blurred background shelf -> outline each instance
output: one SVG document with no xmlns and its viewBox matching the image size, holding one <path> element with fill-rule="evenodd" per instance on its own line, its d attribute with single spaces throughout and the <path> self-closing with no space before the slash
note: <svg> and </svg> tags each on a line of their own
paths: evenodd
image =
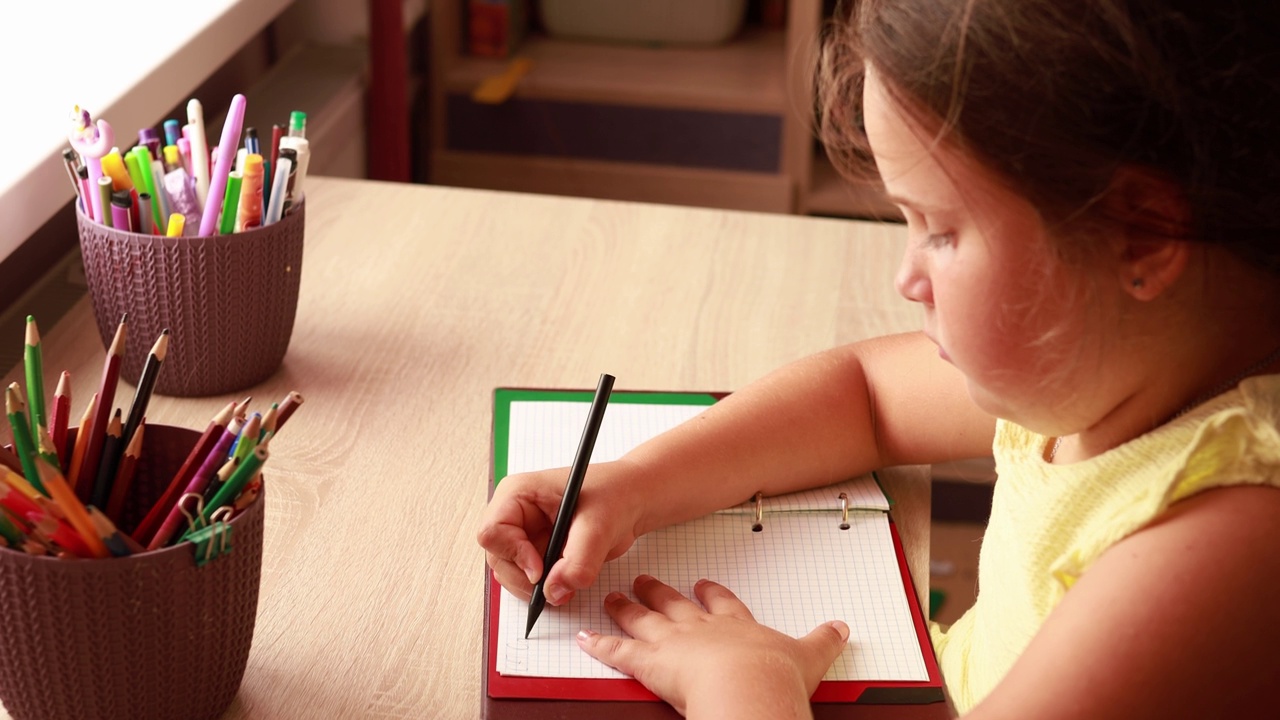
<svg viewBox="0 0 1280 720">
<path fill-rule="evenodd" d="M 762 22 L 759 0 L 750 4 L 745 27 L 723 44 L 692 46 L 590 41 L 553 37 L 535 28 L 512 53 L 533 63 L 505 104 L 485 105 L 471 101 L 471 93 L 485 79 L 503 73 L 510 60 L 471 56 L 466 47 L 468 21 L 466 0 L 433 0 L 430 6 L 429 72 L 423 117 L 414 121 L 427 137 L 425 181 L 441 184 L 791 213 L 894 219 L 898 214 L 877 192 L 844 184 L 813 141 L 812 61 L 819 32 L 830 11 L 822 0 L 786 0 L 785 15 L 773 23 Z"/>
</svg>

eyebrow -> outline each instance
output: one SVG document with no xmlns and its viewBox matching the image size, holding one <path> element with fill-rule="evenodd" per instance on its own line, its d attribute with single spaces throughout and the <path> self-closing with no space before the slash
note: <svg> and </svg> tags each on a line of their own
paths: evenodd
<svg viewBox="0 0 1280 720">
<path fill-rule="evenodd" d="M 903 206 L 916 212 L 922 214 L 934 214 L 942 211 L 942 207 L 935 205 L 931 205 L 894 193 L 886 192 L 885 197 L 890 201 L 898 205 Z"/>
<path fill-rule="evenodd" d="M 908 208 L 919 212 L 922 208 L 920 204 L 913 200 L 894 193 L 886 192 L 885 197 L 890 201 L 897 205 L 904 206 Z"/>
</svg>

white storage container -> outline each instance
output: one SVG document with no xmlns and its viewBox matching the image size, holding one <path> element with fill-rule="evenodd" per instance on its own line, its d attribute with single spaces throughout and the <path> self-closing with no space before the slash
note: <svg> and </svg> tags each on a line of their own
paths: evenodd
<svg viewBox="0 0 1280 720">
<path fill-rule="evenodd" d="M 716 44 L 728 40 L 741 29 L 746 9 L 746 0 L 542 0 L 540 4 L 543 25 L 549 34 L 556 37 L 610 41 L 671 44 Z"/>
</svg>

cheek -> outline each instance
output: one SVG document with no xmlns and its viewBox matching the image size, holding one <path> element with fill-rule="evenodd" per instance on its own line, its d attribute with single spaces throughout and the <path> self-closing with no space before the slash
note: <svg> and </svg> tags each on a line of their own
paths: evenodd
<svg viewBox="0 0 1280 720">
<path fill-rule="evenodd" d="M 1024 384 L 1024 378 L 1040 376 L 1040 354 L 1056 319 L 1060 317 L 1055 307 L 1054 299 L 1037 277 L 1038 271 L 1024 271 L 968 277 L 944 289 L 935 286 L 939 328 L 944 334 L 945 347 L 954 363 L 971 381 L 995 390 L 1002 387 L 1012 390 Z"/>
</svg>

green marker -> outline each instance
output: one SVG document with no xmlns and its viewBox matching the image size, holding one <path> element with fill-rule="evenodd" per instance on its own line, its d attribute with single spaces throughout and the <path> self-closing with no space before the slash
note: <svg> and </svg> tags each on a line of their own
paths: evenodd
<svg viewBox="0 0 1280 720">
<path fill-rule="evenodd" d="M 150 151 L 144 146 L 140 145 L 134 147 L 130 152 L 130 156 L 134 156 L 147 193 L 153 199 L 152 208 L 153 222 L 155 226 L 164 227 L 167 219 L 161 217 L 159 202 L 155 201 L 158 195 L 152 169 L 152 165 Z"/>
<path fill-rule="evenodd" d="M 219 230 L 219 234 L 230 234 L 234 231 L 243 176 L 241 171 L 233 171 L 228 174 Z"/>
<path fill-rule="evenodd" d="M 291 112 L 288 132 L 288 136 L 293 137 L 305 138 L 306 112 L 296 110 Z"/>
</svg>

